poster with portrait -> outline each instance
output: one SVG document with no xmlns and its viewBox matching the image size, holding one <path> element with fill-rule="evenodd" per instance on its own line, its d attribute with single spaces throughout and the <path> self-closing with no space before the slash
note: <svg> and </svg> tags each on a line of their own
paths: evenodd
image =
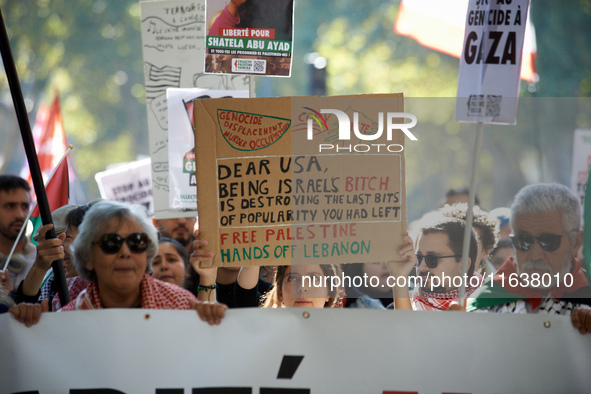
<svg viewBox="0 0 591 394">
<path fill-rule="evenodd" d="M 293 20 L 294 0 L 289 0 L 206 0 L 206 25 L 207 31 L 204 73 L 240 74 L 290 77 L 291 67 L 293 48 Z"/>
<path fill-rule="evenodd" d="M 168 114 L 168 126 L 169 188 L 169 204 L 173 209 L 188 210 L 194 211 L 197 207 L 195 167 L 195 147 L 193 126 L 195 122 L 193 115 L 193 101 L 198 99 L 221 98 L 248 98 L 248 90 L 222 90 L 191 88 L 168 88 L 167 92 Z"/>
</svg>

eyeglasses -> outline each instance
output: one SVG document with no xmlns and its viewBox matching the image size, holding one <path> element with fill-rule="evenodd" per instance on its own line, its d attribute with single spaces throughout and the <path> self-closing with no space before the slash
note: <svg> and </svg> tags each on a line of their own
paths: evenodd
<svg viewBox="0 0 591 394">
<path fill-rule="evenodd" d="M 102 251 L 106 254 L 114 254 L 119 252 L 124 242 L 128 245 L 129 249 L 133 253 L 142 253 L 146 251 L 150 242 L 150 241 L 146 233 L 133 233 L 124 238 L 117 234 L 113 233 L 108 233 L 101 236 L 98 241 L 93 242 L 93 244 L 98 244 Z"/>
<path fill-rule="evenodd" d="M 428 268 L 435 269 L 438 265 L 439 259 L 446 258 L 457 257 L 461 257 L 457 255 L 445 256 L 440 256 L 432 254 L 423 255 L 421 254 L 416 254 L 417 260 L 417 266 L 419 266 L 424 257 L 424 259 L 426 264 Z"/>
<path fill-rule="evenodd" d="M 543 234 L 539 236 L 535 237 L 531 235 L 527 234 L 511 234 L 510 237 L 515 248 L 518 250 L 523 252 L 528 251 L 532 248 L 535 240 L 537 240 L 541 248 L 547 252 L 551 252 L 555 251 L 560 247 L 562 235 L 550 234 Z"/>
</svg>

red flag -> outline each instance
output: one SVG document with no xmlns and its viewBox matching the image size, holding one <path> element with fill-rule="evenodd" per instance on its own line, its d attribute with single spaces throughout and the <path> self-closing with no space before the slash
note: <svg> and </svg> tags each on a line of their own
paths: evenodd
<svg viewBox="0 0 591 394">
<path fill-rule="evenodd" d="M 35 142 L 40 168 L 43 174 L 46 192 L 51 212 L 62 206 L 67 205 L 69 201 L 69 179 L 67 158 L 60 162 L 68 149 L 65 132 L 62 121 L 60 110 L 60 104 L 59 95 L 56 95 L 50 108 L 44 105 L 40 106 L 33 131 L 33 135 Z M 42 224 L 40 216 L 39 208 L 36 206 L 31 215 L 30 219 L 33 225 L 33 229 L 32 233 L 33 235 Z M 26 163 L 21 175 L 25 179 L 31 184 L 32 195 L 34 195 L 34 189 L 31 178 L 28 163 Z M 55 168 L 55 172 L 48 184 L 47 181 L 51 175 Z"/>
<path fill-rule="evenodd" d="M 60 101 L 59 96 L 57 93 L 50 108 L 44 105 L 40 106 L 33 131 L 33 135 L 35 142 L 39 164 L 45 183 L 54 169 L 58 164 L 62 156 L 67 150 L 68 146 L 60 112 Z M 21 176 L 28 181 L 31 186 L 32 192 L 34 189 L 27 162 L 21 172 Z M 53 212 L 53 206 L 50 198 L 49 202 Z M 66 189 L 69 193 L 69 188 Z"/>
<path fill-rule="evenodd" d="M 468 5 L 468 0 L 402 0 L 393 30 L 398 34 L 412 37 L 422 45 L 458 58 L 461 56 Z M 537 82 L 538 76 L 535 71 L 535 60 L 537 52 L 536 46 L 535 31 L 528 14 L 524 40 L 521 73 L 521 79 L 531 82 Z"/>
<path fill-rule="evenodd" d="M 63 160 L 62 162 L 56 170 L 53 176 L 45 188 L 51 211 L 52 212 L 61 207 L 68 204 L 69 194 L 69 181 L 67 160 Z M 36 206 L 31 215 L 31 221 L 35 217 L 39 217 L 40 215 L 39 207 Z"/>
</svg>

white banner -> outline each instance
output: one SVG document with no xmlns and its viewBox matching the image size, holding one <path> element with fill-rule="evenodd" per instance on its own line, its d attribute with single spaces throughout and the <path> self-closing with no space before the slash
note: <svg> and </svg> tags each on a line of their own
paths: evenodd
<svg viewBox="0 0 591 394">
<path fill-rule="evenodd" d="M 193 127 L 193 100 L 207 98 L 249 98 L 249 90 L 214 90 L 193 88 L 189 89 L 183 89 L 169 88 L 167 92 L 168 114 L 168 136 L 169 178 L 169 203 L 171 208 L 184 210 L 183 212 L 193 211 L 193 216 L 197 216 L 197 199 L 195 159 L 195 141 Z"/>
<path fill-rule="evenodd" d="M 528 15 L 529 0 L 496 1 L 480 0 L 470 0 L 466 16 L 466 22 L 462 53 L 460 63 L 455 120 L 463 122 L 478 122 L 504 124 L 515 124 L 519 91 L 520 75 L 525 28 Z"/>
<path fill-rule="evenodd" d="M 101 198 L 111 200 L 143 205 L 148 211 L 151 216 L 154 212 L 154 207 L 152 191 L 151 164 L 150 158 L 146 158 L 135 162 L 123 163 L 114 168 L 109 169 L 105 171 L 96 173 L 95 179 L 99 187 Z"/>
<path fill-rule="evenodd" d="M 588 393 L 591 386 L 591 335 L 581 335 L 572 326 L 568 316 L 518 315 L 359 310 L 250 309 L 230 310 L 220 326 L 210 326 L 200 321 L 194 311 L 126 310 L 105 310 L 43 314 L 38 325 L 28 328 L 17 322 L 8 314 L 0 315 L 0 392 L 75 393 L 95 392 L 90 389 L 111 389 L 113 393 L 381 393 L 407 392 L 416 393 Z"/>
</svg>

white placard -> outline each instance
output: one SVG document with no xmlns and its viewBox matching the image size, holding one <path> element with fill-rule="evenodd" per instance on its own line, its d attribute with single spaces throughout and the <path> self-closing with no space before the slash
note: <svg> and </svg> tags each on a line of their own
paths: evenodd
<svg viewBox="0 0 591 394">
<path fill-rule="evenodd" d="M 168 0 L 164 1 L 141 2 L 141 27 L 148 120 L 148 129 L 153 183 L 154 215 L 157 219 L 195 216 L 195 212 L 172 208 L 169 204 L 168 122 L 166 88 L 248 89 L 248 76 L 205 75 L 203 71 L 205 40 L 205 0 Z"/>
<path fill-rule="evenodd" d="M 494 0 L 470 0 L 467 11 L 465 32 L 460 63 L 455 120 L 462 122 L 477 122 L 501 124 L 515 124 L 519 91 L 520 75 L 525 28 L 528 16 L 529 0 L 498 1 Z"/>
<path fill-rule="evenodd" d="M 175 393 L 387 393 L 403 391 L 422 393 L 588 393 L 591 386 L 591 335 L 581 336 L 566 316 L 355 310 L 253 309 L 229 310 L 220 326 L 209 326 L 198 319 L 196 312 L 128 309 L 53 313 L 43 315 L 38 325 L 27 329 L 7 314 L 0 315 L 0 392 L 83 393 L 71 390 L 110 389 L 112 393 L 157 393 L 176 388 Z"/>
<path fill-rule="evenodd" d="M 249 98 L 248 90 L 233 91 L 227 90 L 215 90 L 194 88 L 190 89 L 181 89 L 169 88 L 167 92 L 168 114 L 168 127 L 169 133 L 168 142 L 170 202 L 170 207 L 174 209 L 181 209 L 185 212 L 193 211 L 193 216 L 197 216 L 197 196 L 195 166 L 195 141 L 193 127 L 193 117 L 192 100 L 196 99 L 217 98 Z"/>
<path fill-rule="evenodd" d="M 149 157 L 135 162 L 121 164 L 114 168 L 109 169 L 105 171 L 96 173 L 95 179 L 99 187 L 101 198 L 111 200 L 143 205 L 148 211 L 151 216 L 154 211 L 154 206 L 152 192 L 151 161 Z"/>
</svg>

